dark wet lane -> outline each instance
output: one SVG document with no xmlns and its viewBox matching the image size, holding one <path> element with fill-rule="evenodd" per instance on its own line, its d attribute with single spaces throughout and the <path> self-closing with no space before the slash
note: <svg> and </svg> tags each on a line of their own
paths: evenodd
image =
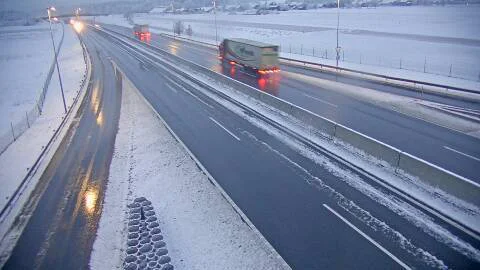
<svg viewBox="0 0 480 270">
<path fill-rule="evenodd" d="M 82 107 L 82 111 L 76 131 L 69 145 L 61 148 L 54 156 L 55 166 L 49 166 L 39 182 L 48 184 L 44 193 L 40 184 L 33 193 L 40 199 L 35 210 L 24 209 L 22 214 L 31 216 L 10 257 L 4 266 L 4 269 L 88 269 L 89 259 L 101 212 L 101 206 L 118 125 L 121 95 L 121 77 L 117 78 L 111 63 L 107 57 L 94 48 L 94 44 L 88 37 L 84 37 L 92 59 L 92 78 Z"/>
</svg>

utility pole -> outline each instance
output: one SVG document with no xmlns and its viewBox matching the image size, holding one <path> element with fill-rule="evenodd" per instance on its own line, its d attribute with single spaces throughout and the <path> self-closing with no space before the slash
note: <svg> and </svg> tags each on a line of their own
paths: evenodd
<svg viewBox="0 0 480 270">
<path fill-rule="evenodd" d="M 51 11 L 55 11 L 56 10 L 53 6 L 48 8 L 47 9 L 48 17 L 49 21 L 50 31 L 53 48 L 54 53 L 54 57 L 56 65 L 59 82 L 61 90 L 63 104 L 64 106 L 64 110 L 65 114 L 67 113 L 67 109 L 64 94 L 63 85 L 60 72 L 55 45 L 52 29 L 51 18 Z"/>
<path fill-rule="evenodd" d="M 339 39 L 339 5 L 340 0 L 337 0 L 337 21 L 336 38 L 336 67 L 338 67 L 338 63 L 340 58 L 340 54 Z"/>
<path fill-rule="evenodd" d="M 216 11 L 216 0 L 213 0 L 214 13 L 215 29 L 215 43 L 217 47 L 218 45 L 218 33 L 217 26 Z"/>
</svg>

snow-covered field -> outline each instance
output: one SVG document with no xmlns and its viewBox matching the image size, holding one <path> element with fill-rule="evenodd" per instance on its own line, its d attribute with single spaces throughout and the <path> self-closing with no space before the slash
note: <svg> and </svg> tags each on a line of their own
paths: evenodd
<svg viewBox="0 0 480 270">
<path fill-rule="evenodd" d="M 42 115 L 13 143 L 0 156 L 0 210 L 4 207 L 10 197 L 17 188 L 45 146 L 61 123 L 63 117 L 65 117 L 57 73 L 54 71 L 45 102 Z M 18 90 L 21 94 L 16 92 L 17 88 L 5 88 L 5 96 L 9 95 L 13 98 L 18 98 L 23 107 L 4 108 L 5 102 L 1 105 L 1 110 L 11 110 L 14 114 L 18 108 L 20 116 L 26 113 L 20 108 L 28 108 L 37 97 L 38 89 L 42 87 L 44 77 L 40 79 L 31 77 L 45 75 L 50 67 L 53 53 L 49 55 L 51 48 L 40 42 L 38 47 L 23 45 L 21 55 L 25 56 L 30 55 L 33 59 L 35 54 L 48 54 L 48 58 L 44 60 L 46 64 L 37 66 L 35 61 L 29 64 L 28 59 L 20 61 L 17 65 L 7 67 L 8 71 L 17 82 Z M 67 106 L 70 107 L 79 90 L 86 71 L 82 48 L 76 34 L 70 26 L 65 26 L 65 32 L 64 41 L 58 57 L 61 72 Z M 29 76 L 23 79 L 13 74 L 21 74 L 26 72 Z M 37 74 L 29 74 L 29 66 L 36 70 Z M 0 237 L 4 231 L 9 226 L 1 226 Z M 21 82 L 26 82 L 28 89 L 23 86 Z M 46 51 L 37 51 L 43 47 Z M 26 98 L 30 95 L 34 96 L 30 99 Z M 51 42 L 48 37 L 45 42 Z M 35 182 L 29 185 L 34 186 Z"/>
<path fill-rule="evenodd" d="M 0 74 L 0 116 L 0 136 L 11 138 L 11 122 L 14 126 L 19 122 L 26 126 L 26 113 L 28 113 L 30 118 L 30 123 L 36 116 L 37 111 L 33 111 L 35 107 L 51 65 L 53 61 L 53 52 L 48 23 L 42 23 L 37 25 L 20 27 L 18 26 L 0 28 Z M 62 36 L 62 27 L 58 24 L 53 25 L 55 41 L 58 47 Z"/>
<path fill-rule="evenodd" d="M 405 69 L 462 78 L 476 81 L 480 80 L 480 38 L 478 34 L 480 27 L 480 5 L 465 6 L 425 7 L 421 6 L 409 7 L 381 7 L 373 9 L 340 9 L 340 23 L 339 44 L 342 48 L 341 62 L 379 66 L 396 69 Z M 281 45 L 282 53 L 289 53 L 314 56 L 320 58 L 335 59 L 336 35 L 336 9 L 320 9 L 316 10 L 282 12 L 278 14 L 260 15 L 236 15 L 221 13 L 217 15 L 218 39 L 234 37 L 248 38 Z M 213 14 L 174 15 L 154 14 L 134 14 L 133 21 L 137 23 L 147 23 L 159 30 L 171 32 L 175 21 L 181 20 L 186 27 L 191 26 L 193 30 L 193 37 L 215 41 L 215 26 Z"/>
<path fill-rule="evenodd" d="M 124 79 L 124 86 L 119 127 L 102 212 L 90 264 L 92 269 L 122 269 L 122 265 L 127 241 L 126 237 L 127 207 L 135 198 L 143 196 L 152 201 L 173 265 L 177 269 L 288 269 L 285 263 L 274 250 L 270 249 L 244 222 L 218 190 L 199 169 L 183 148 L 170 133 L 127 79 Z"/>
</svg>

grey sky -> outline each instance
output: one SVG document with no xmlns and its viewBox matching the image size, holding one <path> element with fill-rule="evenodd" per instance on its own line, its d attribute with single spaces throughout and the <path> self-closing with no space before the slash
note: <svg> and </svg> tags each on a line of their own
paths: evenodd
<svg viewBox="0 0 480 270">
<path fill-rule="evenodd" d="M 51 5 L 56 6 L 73 6 L 77 4 L 108 2 L 114 1 L 116 0 L 0 0 L 1 4 L 0 5 L 0 10 L 24 10 L 30 12 L 30 11 L 41 10 L 41 9 Z"/>
</svg>

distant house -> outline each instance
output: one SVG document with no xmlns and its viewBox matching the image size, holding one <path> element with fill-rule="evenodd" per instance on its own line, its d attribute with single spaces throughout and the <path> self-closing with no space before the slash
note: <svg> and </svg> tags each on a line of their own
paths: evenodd
<svg viewBox="0 0 480 270">
<path fill-rule="evenodd" d="M 171 10 L 171 7 L 163 6 L 159 6 L 161 7 L 156 7 L 149 11 L 150 14 L 157 14 L 166 13 L 170 8 Z"/>
<path fill-rule="evenodd" d="M 202 7 L 200 8 L 202 12 L 208 13 L 213 12 L 213 6 L 211 7 Z"/>
</svg>

